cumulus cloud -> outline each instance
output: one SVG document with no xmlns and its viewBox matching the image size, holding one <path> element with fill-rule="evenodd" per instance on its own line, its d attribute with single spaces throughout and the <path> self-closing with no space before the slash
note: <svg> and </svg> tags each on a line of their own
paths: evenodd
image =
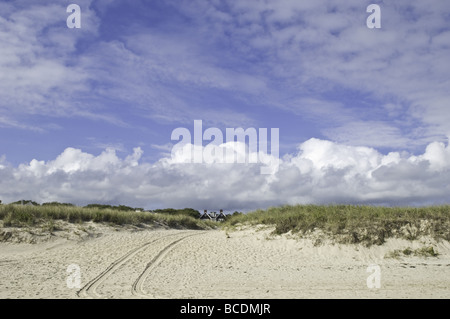
<svg viewBox="0 0 450 319">
<path fill-rule="evenodd" d="M 340 203 L 402 205 L 422 205 L 448 203 L 450 199 L 448 181 L 450 177 L 450 147 L 442 143 L 431 143 L 422 155 L 411 155 L 395 152 L 384 155 L 372 148 L 348 146 L 314 138 L 299 145 L 298 153 L 285 155 L 280 161 L 278 171 L 272 175 L 260 175 L 261 163 L 254 164 L 222 163 L 201 164 L 183 163 L 176 158 L 164 157 L 153 163 L 141 162 L 142 150 L 136 147 L 133 153 L 123 158 L 118 157 L 114 149 L 108 149 L 96 156 L 74 148 L 68 148 L 56 158 L 47 162 L 36 160 L 14 167 L 2 160 L 0 167 L 0 184 L 2 200 L 6 202 L 28 198 L 42 202 L 51 201 L 70 202 L 81 205 L 97 203 L 125 204 L 149 208 L 166 207 L 186 207 L 234 210 L 246 210 L 284 204 L 310 203 L 321 204 Z"/>
</svg>

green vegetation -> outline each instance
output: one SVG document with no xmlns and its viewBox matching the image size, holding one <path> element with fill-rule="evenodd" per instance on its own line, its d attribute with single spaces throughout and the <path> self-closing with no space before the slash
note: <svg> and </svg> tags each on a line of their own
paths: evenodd
<svg viewBox="0 0 450 319">
<path fill-rule="evenodd" d="M 440 254 L 431 246 L 427 246 L 429 247 L 424 247 L 417 249 L 414 250 L 410 248 L 409 247 L 402 250 L 395 250 L 391 252 L 389 252 L 386 256 L 386 258 L 398 258 L 402 256 L 409 256 L 430 257 L 436 257 Z"/>
<path fill-rule="evenodd" d="M 259 210 L 246 214 L 235 214 L 224 223 L 225 227 L 233 227 L 239 224 L 256 225 L 270 225 L 275 227 L 274 234 L 282 234 L 290 231 L 301 236 L 309 234 L 318 229 L 330 235 L 340 243 L 362 243 L 367 245 L 378 244 L 383 244 L 388 237 L 398 237 L 412 240 L 424 235 L 429 235 L 436 239 L 450 240 L 450 206 L 435 206 L 419 208 L 405 207 L 396 207 L 392 208 L 386 207 L 342 205 L 319 206 L 315 205 L 299 205 L 291 206 L 273 207 L 266 210 Z"/>
<path fill-rule="evenodd" d="M 414 254 L 418 256 L 425 256 L 436 257 L 440 254 L 431 246 L 427 247 L 425 247 L 418 249 L 414 251 Z"/>
<path fill-rule="evenodd" d="M 195 210 L 191 208 L 177 209 L 167 208 L 169 209 L 160 209 L 154 210 L 155 213 L 173 215 L 180 215 L 189 216 L 195 218 L 199 218 L 201 214 L 200 213 L 198 210 Z"/>
<path fill-rule="evenodd" d="M 72 223 L 80 223 L 90 221 L 108 223 L 116 225 L 127 225 L 156 224 L 165 225 L 174 228 L 203 229 L 207 229 L 215 227 L 214 223 L 200 220 L 185 214 L 162 214 L 146 212 L 136 212 L 134 210 L 125 210 L 102 208 L 95 207 L 95 208 L 78 207 L 66 205 L 53 205 L 33 206 L 11 205 L 0 205 L 0 218 L 3 222 L 3 227 L 14 227 L 43 226 L 49 229 L 54 229 L 56 220 L 63 220 Z"/>
<path fill-rule="evenodd" d="M 336 205 L 325 206 L 309 205 L 275 207 L 264 210 L 259 210 L 245 214 L 234 212 L 221 226 L 229 230 L 239 225 L 261 225 L 274 226 L 274 235 L 291 232 L 300 236 L 307 236 L 314 235 L 318 230 L 324 235 L 329 236 L 339 243 L 361 243 L 366 245 L 383 244 L 387 238 L 397 237 L 412 240 L 425 236 L 430 236 L 437 240 L 445 239 L 450 241 L 450 206 L 435 206 L 418 208 L 406 207 L 397 207 L 393 208 L 368 206 Z M 42 205 L 29 201 L 32 205 L 0 205 L 0 219 L 4 227 L 25 227 L 36 226 L 43 227 L 51 231 L 57 229 L 57 219 L 73 223 L 81 223 L 89 221 L 107 223 L 115 225 L 125 225 L 160 224 L 173 228 L 208 229 L 216 227 L 220 224 L 199 219 L 200 213 L 196 210 L 190 208 L 180 209 L 159 209 L 152 212 L 136 212 L 134 208 L 122 205 L 116 206 L 93 204 L 83 207 L 76 207 L 71 204 L 57 203 L 46 203 Z M 431 256 L 437 253 L 429 249 L 421 251 L 408 251 L 394 252 L 398 254 L 421 254 L 425 256 Z"/>
</svg>

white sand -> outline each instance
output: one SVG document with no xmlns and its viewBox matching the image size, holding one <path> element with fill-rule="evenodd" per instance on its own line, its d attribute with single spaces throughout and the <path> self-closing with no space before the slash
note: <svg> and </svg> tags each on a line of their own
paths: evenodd
<svg viewBox="0 0 450 319">
<path fill-rule="evenodd" d="M 115 231 L 111 228 L 101 227 L 102 235 L 96 238 L 86 238 L 80 242 L 60 238 L 46 243 L 32 244 L 0 243 L 0 298 L 450 298 L 450 244 L 446 242 L 437 243 L 430 240 L 414 241 L 391 239 L 385 245 L 368 248 L 356 245 L 334 245 L 327 243 L 314 247 L 312 240 L 298 240 L 284 236 L 270 237 L 267 229 L 258 231 L 254 228 L 229 233 L 229 238 L 224 231 L 158 230 L 131 231 L 127 230 Z M 384 258 L 389 251 L 410 247 L 414 249 L 431 244 L 441 253 L 438 257 L 418 257 Z M 67 287 L 66 280 L 69 275 L 66 271 L 69 264 L 78 264 L 81 270 L 81 289 Z M 381 287 L 372 289 L 367 288 L 367 267 L 372 264 L 380 265 L 381 272 Z"/>
</svg>

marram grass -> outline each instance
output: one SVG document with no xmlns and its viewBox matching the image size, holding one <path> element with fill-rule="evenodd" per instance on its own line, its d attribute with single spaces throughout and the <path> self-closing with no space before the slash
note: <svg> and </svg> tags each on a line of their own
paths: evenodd
<svg viewBox="0 0 450 319">
<path fill-rule="evenodd" d="M 165 214 L 155 214 L 147 212 L 122 211 L 106 209 L 76 207 L 64 206 L 30 206 L 8 205 L 0 205 L 0 220 L 3 220 L 3 227 L 12 227 L 35 226 L 46 224 L 52 221 L 59 220 L 63 220 L 72 223 L 80 223 L 89 221 L 107 223 L 115 225 L 163 224 L 173 228 L 202 229 L 208 229 L 216 226 L 211 222 L 205 221 L 194 218 L 190 216 L 174 214 L 173 215 Z"/>
<path fill-rule="evenodd" d="M 343 205 L 298 205 L 290 206 L 273 207 L 266 210 L 259 210 L 245 214 L 238 214 L 231 217 L 223 224 L 224 228 L 229 228 L 239 224 L 256 225 L 267 225 L 274 226 L 274 234 L 281 234 L 289 232 L 303 236 L 319 230 L 343 243 L 383 244 L 387 238 L 396 237 L 412 240 L 425 236 L 430 236 L 437 240 L 450 240 L 450 205 L 423 207 L 387 207 Z M 146 212 L 122 211 L 104 209 L 63 206 L 34 206 L 0 205 L 0 218 L 3 222 L 3 227 L 16 227 L 46 225 L 52 225 L 53 221 L 62 220 L 73 223 L 79 223 L 91 221 L 120 225 L 162 224 L 172 228 L 203 229 L 215 228 L 218 224 L 184 215 L 172 214 L 154 214 Z"/>
<path fill-rule="evenodd" d="M 423 236 L 430 236 L 438 240 L 442 239 L 450 240 L 450 206 L 410 207 L 387 207 L 343 205 L 298 205 L 290 206 L 273 207 L 266 210 L 260 210 L 231 217 L 226 222 L 226 227 L 232 227 L 238 224 L 259 225 L 270 225 L 275 227 L 274 234 L 281 234 L 289 232 L 305 235 L 316 230 L 320 230 L 332 236 L 339 242 L 346 243 L 383 244 L 387 238 L 396 237 L 413 240 Z"/>
</svg>

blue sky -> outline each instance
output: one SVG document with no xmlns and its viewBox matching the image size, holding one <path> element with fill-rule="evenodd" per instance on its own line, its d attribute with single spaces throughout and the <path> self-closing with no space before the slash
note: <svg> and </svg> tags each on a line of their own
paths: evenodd
<svg viewBox="0 0 450 319">
<path fill-rule="evenodd" d="M 28 197 L 41 202 L 56 200 L 84 204 L 92 202 L 119 203 L 150 208 L 192 206 L 199 209 L 219 205 L 226 209 L 251 209 L 287 203 L 367 203 L 397 205 L 445 203 L 449 201 L 450 155 L 447 138 L 450 134 L 450 60 L 450 4 L 446 1 L 300 1 L 96 1 L 1 1 L 0 10 L 0 198 L 7 202 Z M 202 119 L 204 127 L 217 127 L 224 132 L 227 127 L 280 128 L 280 151 L 282 162 L 278 173 L 270 177 L 257 175 L 257 169 L 248 165 L 221 166 L 179 165 L 170 162 L 171 132 L 178 127 L 192 128 L 195 119 Z M 68 29 L 66 7 L 73 2 L 81 6 L 82 29 Z M 381 6 L 382 29 L 368 29 L 366 8 L 372 2 Z"/>
</svg>

